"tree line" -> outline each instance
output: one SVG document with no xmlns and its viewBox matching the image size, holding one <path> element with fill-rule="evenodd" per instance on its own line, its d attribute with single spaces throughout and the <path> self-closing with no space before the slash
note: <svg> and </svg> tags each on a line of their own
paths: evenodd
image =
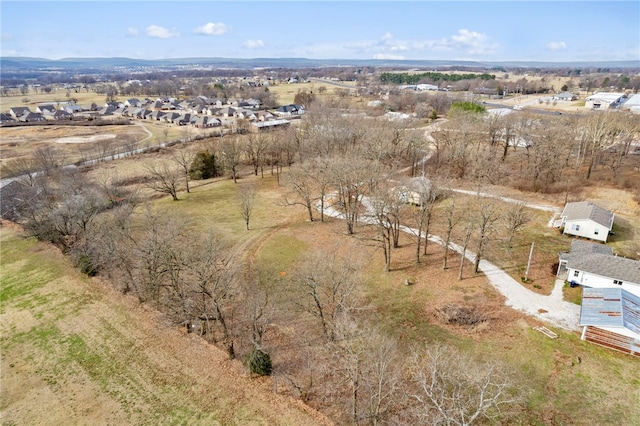
<svg viewBox="0 0 640 426">
<path fill-rule="evenodd" d="M 485 81 L 490 80 L 495 80 L 496 76 L 492 74 L 484 73 L 470 73 L 452 74 L 436 72 L 428 72 L 412 74 L 406 73 L 393 73 L 385 72 L 380 75 L 380 80 L 383 84 L 387 84 L 391 83 L 396 84 L 417 84 L 423 81 L 440 82 L 438 81 L 455 82 L 463 80 L 473 80 L 477 79 Z"/>
</svg>

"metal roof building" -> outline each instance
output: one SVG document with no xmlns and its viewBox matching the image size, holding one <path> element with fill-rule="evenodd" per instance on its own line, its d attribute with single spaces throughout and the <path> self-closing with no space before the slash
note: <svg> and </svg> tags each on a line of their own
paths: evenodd
<svg viewBox="0 0 640 426">
<path fill-rule="evenodd" d="M 636 356 L 640 356 L 640 297 L 619 288 L 583 288 L 580 323 L 583 327 L 581 339 Z"/>
</svg>

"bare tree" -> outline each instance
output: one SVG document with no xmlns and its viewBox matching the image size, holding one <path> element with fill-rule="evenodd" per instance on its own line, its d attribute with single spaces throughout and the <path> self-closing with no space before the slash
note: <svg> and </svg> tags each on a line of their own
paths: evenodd
<svg viewBox="0 0 640 426">
<path fill-rule="evenodd" d="M 34 150 L 32 155 L 38 170 L 42 172 L 44 175 L 48 175 L 64 165 L 65 157 L 64 153 L 55 148 L 48 146 Z"/>
<path fill-rule="evenodd" d="M 356 305 L 355 285 L 357 278 L 358 261 L 351 256 L 347 248 L 346 253 L 340 252 L 336 247 L 332 251 L 318 252 L 301 264 L 294 275 L 294 279 L 301 294 L 300 304 L 303 309 L 319 320 L 325 338 L 332 342 L 337 338 L 336 328 L 337 322 L 344 316 L 349 316 Z"/>
<path fill-rule="evenodd" d="M 326 198 L 331 184 L 331 176 L 329 172 L 331 168 L 331 160 L 324 157 L 312 159 L 310 163 L 309 172 L 314 180 L 317 192 L 317 196 L 319 201 L 320 215 L 321 222 L 324 222 L 324 214 Z"/>
<path fill-rule="evenodd" d="M 146 187 L 160 193 L 171 195 L 171 196 L 174 201 L 178 201 L 178 193 L 182 188 L 181 181 L 182 177 L 180 171 L 176 168 L 172 167 L 166 162 L 161 162 L 144 166 L 149 178 L 145 183 Z"/>
<path fill-rule="evenodd" d="M 240 210 L 244 221 L 246 226 L 246 230 L 249 230 L 250 219 L 253 210 L 256 192 L 256 187 L 252 184 L 246 184 L 241 186 L 239 190 L 239 200 Z"/>
<path fill-rule="evenodd" d="M 348 385 L 348 398 L 343 398 L 344 410 L 349 416 L 352 424 L 359 424 L 365 422 L 374 425 L 387 422 L 402 396 L 400 389 L 402 374 L 402 363 L 399 356 L 396 342 L 375 328 L 364 330 L 352 321 L 346 328 L 347 333 L 332 345 L 334 356 L 335 373 L 339 381 Z"/>
<path fill-rule="evenodd" d="M 244 148 L 247 157 L 253 168 L 255 177 L 256 175 L 257 177 L 259 169 L 263 167 L 265 162 L 265 157 L 271 143 L 269 135 L 261 132 L 256 133 L 250 133 L 245 141 Z"/>
<path fill-rule="evenodd" d="M 337 198 L 338 206 L 341 210 L 344 216 L 347 227 L 348 234 L 354 234 L 359 215 L 362 215 L 364 209 L 362 203 L 363 198 L 370 189 L 371 178 L 376 176 L 375 171 L 370 163 L 354 156 L 346 157 L 334 158 L 331 164 L 330 174 L 331 172 L 333 186 L 337 188 Z"/>
<path fill-rule="evenodd" d="M 35 186 L 38 175 L 42 173 L 37 162 L 33 156 L 25 156 L 9 160 L 3 166 L 3 170 L 6 176 L 10 177 L 24 184 L 32 187 Z"/>
<path fill-rule="evenodd" d="M 307 164 L 301 164 L 290 167 L 287 177 L 287 185 L 292 191 L 295 198 L 293 201 L 285 197 L 285 201 L 287 205 L 297 204 L 301 205 L 307 210 L 310 222 L 314 222 L 313 211 L 315 209 L 316 193 L 316 179 L 309 173 Z"/>
<path fill-rule="evenodd" d="M 201 322 L 201 333 L 206 335 L 206 338 L 214 343 L 222 343 L 231 359 L 236 357 L 234 315 L 236 301 L 241 293 L 237 282 L 241 265 L 236 262 L 232 262 L 233 256 L 213 233 L 209 232 L 194 245 L 193 255 L 190 259 L 190 269 L 192 277 L 196 316 Z"/>
<path fill-rule="evenodd" d="M 611 145 L 613 141 L 619 132 L 617 125 L 617 121 L 618 115 L 610 112 L 591 114 L 584 116 L 581 128 L 582 130 L 585 152 L 590 153 L 590 160 L 585 179 L 589 179 L 593 170 L 596 165 L 603 150 Z"/>
<path fill-rule="evenodd" d="M 527 223 L 531 221 L 531 216 L 524 202 L 512 203 L 505 213 L 505 225 L 507 232 L 507 247 L 511 249 L 513 238 L 516 232 L 524 227 Z"/>
<path fill-rule="evenodd" d="M 391 271 L 391 255 L 393 235 L 393 230 L 394 220 L 391 212 L 393 204 L 397 201 L 397 194 L 385 185 L 380 185 L 368 201 L 371 207 L 371 212 L 379 233 L 380 240 L 383 250 L 385 265 L 385 272 Z"/>
<path fill-rule="evenodd" d="M 241 154 L 242 152 L 239 141 L 237 137 L 231 137 L 233 138 L 223 140 L 220 146 L 220 156 L 224 169 L 230 173 L 235 184 L 237 181 L 238 175 L 242 157 Z"/>
<path fill-rule="evenodd" d="M 183 173 L 185 184 L 186 192 L 190 194 L 189 179 L 189 171 L 195 157 L 195 155 L 192 151 L 185 149 L 177 149 L 173 154 L 172 159 L 179 167 Z"/>
<path fill-rule="evenodd" d="M 461 280 L 462 278 L 464 263 L 469 242 L 474 229 L 473 224 L 470 220 L 466 225 L 464 235 L 462 248 L 460 254 L 460 262 L 458 274 L 458 280 Z"/>
<path fill-rule="evenodd" d="M 494 422 L 507 419 L 509 414 L 502 409 L 514 410 L 521 401 L 521 393 L 508 373 L 496 362 L 478 362 L 450 347 L 437 344 L 426 348 L 424 352 L 414 352 L 411 369 L 412 381 L 417 387 L 411 396 L 418 404 L 416 415 L 416 421 L 422 424 L 440 424 L 465 426 L 477 423 L 482 419 Z"/>
<path fill-rule="evenodd" d="M 442 196 L 442 191 L 439 186 L 435 181 L 422 177 L 416 183 L 410 190 L 414 198 L 411 202 L 416 205 L 411 208 L 411 215 L 416 231 L 416 256 L 415 260 L 416 264 L 420 264 L 420 255 L 422 239 L 424 234 L 424 255 L 427 255 L 427 245 L 430 227 L 432 222 L 434 208 L 436 203 Z"/>
<path fill-rule="evenodd" d="M 451 196 L 451 203 L 447 206 L 445 211 L 446 213 L 445 219 L 446 223 L 446 232 L 443 246 L 444 250 L 443 259 L 443 270 L 447 269 L 448 256 L 450 248 L 452 232 L 455 227 L 461 219 L 462 215 L 460 209 L 456 207 L 456 201 L 454 196 Z"/>
<path fill-rule="evenodd" d="M 501 209 L 497 202 L 490 198 L 479 198 L 478 201 L 477 210 L 473 218 L 475 225 L 479 232 L 478 244 L 474 264 L 474 273 L 479 273 L 479 265 L 489 240 L 489 236 L 493 232 L 495 224 L 501 217 Z"/>
</svg>

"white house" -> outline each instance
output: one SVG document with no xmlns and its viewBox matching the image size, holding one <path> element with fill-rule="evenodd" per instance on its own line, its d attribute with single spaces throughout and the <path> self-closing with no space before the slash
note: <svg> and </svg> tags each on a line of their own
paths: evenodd
<svg viewBox="0 0 640 426">
<path fill-rule="evenodd" d="M 572 257 L 568 260 L 566 265 L 568 272 L 567 279 L 570 283 L 592 288 L 621 288 L 626 291 L 640 297 L 640 261 L 627 258 L 600 253 L 591 253 L 581 256 L 576 256 Z"/>
<path fill-rule="evenodd" d="M 577 99 L 577 95 L 574 94 L 570 92 L 563 92 L 558 94 L 554 94 L 551 98 L 553 100 L 569 102 Z"/>
<path fill-rule="evenodd" d="M 559 227 L 564 227 L 563 233 L 576 236 L 604 242 L 606 243 L 609 233 L 613 227 L 614 219 L 614 214 L 595 204 L 589 201 L 567 203 L 560 217 Z"/>
<path fill-rule="evenodd" d="M 632 112 L 636 113 L 640 113 L 640 94 L 636 94 L 632 96 L 622 105 L 622 109 L 631 111 Z"/>
<path fill-rule="evenodd" d="M 611 108 L 617 108 L 626 101 L 626 93 L 597 92 L 596 93 L 586 98 L 585 103 L 586 108 L 596 109 L 600 109 L 605 110 Z"/>
<path fill-rule="evenodd" d="M 580 320 L 580 324 L 583 328 L 580 338 L 606 347 L 640 357 L 640 298 L 620 288 L 583 288 Z"/>
</svg>

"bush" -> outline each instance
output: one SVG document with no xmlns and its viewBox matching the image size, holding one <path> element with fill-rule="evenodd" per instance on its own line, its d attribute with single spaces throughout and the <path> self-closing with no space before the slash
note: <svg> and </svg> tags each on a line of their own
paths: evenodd
<svg viewBox="0 0 640 426">
<path fill-rule="evenodd" d="M 77 260 L 77 266 L 80 270 L 80 271 L 88 276 L 92 277 L 98 274 L 98 270 L 96 266 L 95 266 L 93 261 L 91 260 L 90 256 L 84 254 L 79 256 Z"/>
<path fill-rule="evenodd" d="M 217 157 L 207 150 L 197 153 L 189 169 L 189 177 L 194 180 L 208 179 L 210 178 L 217 177 L 221 174 L 217 162 Z"/>
<path fill-rule="evenodd" d="M 466 101 L 457 101 L 452 103 L 451 107 L 450 107 L 448 115 L 450 116 L 454 116 L 461 113 L 469 113 L 478 114 L 486 112 L 486 108 L 485 107 L 474 102 Z"/>
<path fill-rule="evenodd" d="M 262 376 L 266 376 L 272 374 L 272 364 L 271 359 L 269 354 L 261 350 L 260 348 L 255 347 L 247 357 L 246 364 L 252 374 L 256 374 Z"/>
</svg>

